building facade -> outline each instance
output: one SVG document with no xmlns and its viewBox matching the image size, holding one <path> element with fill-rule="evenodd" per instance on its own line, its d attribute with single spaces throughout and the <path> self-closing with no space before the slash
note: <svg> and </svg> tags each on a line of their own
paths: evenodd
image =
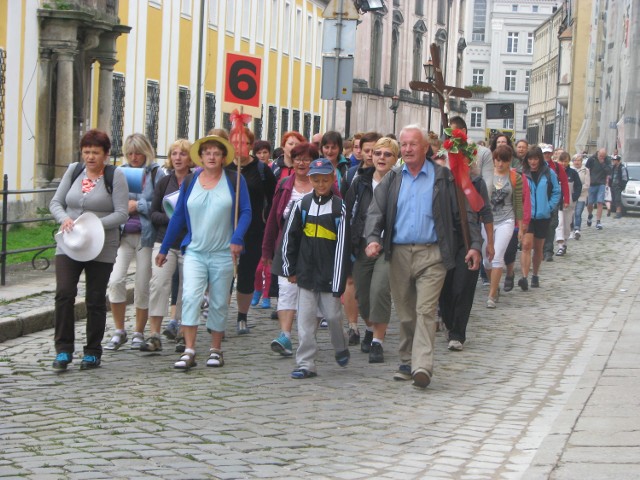
<svg viewBox="0 0 640 480">
<path fill-rule="evenodd" d="M 531 113 L 528 106 L 533 74 L 535 31 L 555 10 L 559 2 L 555 0 L 526 0 L 522 1 L 494 0 L 468 0 L 466 8 L 466 40 L 468 45 L 463 75 L 465 85 L 474 92 L 473 98 L 467 101 L 469 112 L 467 119 L 470 134 L 475 140 L 488 139 L 492 130 L 509 130 L 516 139 L 525 138 L 530 125 Z"/>
</svg>

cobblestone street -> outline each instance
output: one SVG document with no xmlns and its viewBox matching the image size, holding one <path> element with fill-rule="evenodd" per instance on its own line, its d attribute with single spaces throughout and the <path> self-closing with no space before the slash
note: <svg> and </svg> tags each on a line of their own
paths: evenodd
<svg viewBox="0 0 640 480">
<path fill-rule="evenodd" d="M 252 334 L 238 337 L 235 332 L 235 309 L 231 309 L 224 349 L 226 363 L 222 369 L 207 368 L 208 336 L 202 326 L 198 337 L 198 366 L 187 373 L 173 369 L 174 343 L 165 340 L 161 354 L 147 354 L 124 347 L 121 351 L 104 353 L 101 369 L 80 372 L 78 353 L 66 373 L 52 372 L 53 330 L 45 330 L 0 343 L 0 477 L 41 478 L 164 478 L 168 479 L 231 478 L 447 478 L 451 479 L 594 478 L 607 471 L 607 456 L 602 459 L 602 469 L 571 470 L 571 462 L 581 460 L 568 449 L 575 443 L 602 440 L 602 446 L 627 447 L 628 466 L 612 478 L 632 478 L 640 457 L 638 373 L 621 364 L 624 371 L 612 385 L 630 388 L 624 414 L 636 419 L 635 425 L 617 425 L 629 435 L 607 439 L 595 424 L 576 422 L 581 414 L 598 416 L 597 404 L 615 402 L 615 390 L 607 397 L 591 396 L 606 369 L 616 367 L 608 362 L 625 326 L 639 339 L 640 247 L 637 216 L 620 220 L 606 219 L 604 231 L 584 228 L 582 241 L 570 241 L 567 256 L 543 263 L 540 275 L 541 288 L 503 293 L 495 311 L 484 308 L 488 289 L 479 285 L 463 352 L 449 352 L 443 332 L 437 335 L 436 368 L 431 385 L 423 391 L 391 378 L 397 366 L 397 323 L 394 316 L 384 347 L 386 364 L 368 364 L 368 356 L 351 346 L 351 361 L 345 369 L 336 365 L 325 329 L 318 332 L 320 347 L 317 379 L 291 380 L 294 359 L 272 353 L 268 344 L 279 332 L 277 322 L 269 318 L 270 310 L 252 309 L 249 318 Z M 40 306 L 54 305 L 50 292 L 28 300 Z M 81 352 L 84 323 L 78 323 L 76 347 Z M 128 329 L 131 333 L 134 309 L 128 307 Z M 0 305 L 0 318 L 14 310 Z M 107 338 L 114 325 L 109 317 Z"/>
</svg>

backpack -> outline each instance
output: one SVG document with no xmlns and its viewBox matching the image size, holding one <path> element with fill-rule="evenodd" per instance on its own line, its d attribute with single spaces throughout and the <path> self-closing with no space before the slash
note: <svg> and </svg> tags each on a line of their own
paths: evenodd
<svg viewBox="0 0 640 480">
<path fill-rule="evenodd" d="M 112 194 L 113 188 L 113 182 L 114 174 L 116 167 L 110 164 L 106 164 L 104 171 L 104 176 L 105 186 L 107 193 Z M 72 185 L 75 181 L 85 169 L 85 164 L 82 162 L 78 162 L 73 172 L 71 180 Z"/>
<path fill-rule="evenodd" d="M 342 217 L 342 199 L 334 194 L 332 197 L 332 216 L 334 220 L 335 226 L 335 233 L 337 233 L 339 229 L 340 222 Z M 306 224 L 307 214 L 310 208 L 312 200 L 313 194 L 308 194 L 302 198 L 300 206 L 301 210 L 302 220 L 302 228 L 304 228 Z"/>
</svg>

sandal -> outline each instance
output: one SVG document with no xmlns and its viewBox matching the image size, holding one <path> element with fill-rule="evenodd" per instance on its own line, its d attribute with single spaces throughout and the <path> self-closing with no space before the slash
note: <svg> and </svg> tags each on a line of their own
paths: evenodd
<svg viewBox="0 0 640 480">
<path fill-rule="evenodd" d="M 176 369 L 187 370 L 191 368 L 196 366 L 197 364 L 195 360 L 195 352 L 188 352 L 186 350 L 180 358 L 179 361 L 175 362 L 174 367 Z"/>
<path fill-rule="evenodd" d="M 225 366 L 224 365 L 223 352 L 219 350 L 211 348 L 210 351 L 210 355 L 207 361 L 206 366 L 208 367 L 212 367 L 216 368 Z"/>
<path fill-rule="evenodd" d="M 301 379 L 312 378 L 317 376 L 317 373 L 303 368 L 299 368 L 294 370 L 291 374 L 291 378 L 296 379 Z"/>
</svg>

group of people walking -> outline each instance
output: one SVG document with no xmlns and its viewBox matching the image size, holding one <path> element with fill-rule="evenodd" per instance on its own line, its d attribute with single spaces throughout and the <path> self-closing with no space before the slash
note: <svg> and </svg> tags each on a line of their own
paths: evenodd
<svg viewBox="0 0 640 480">
<path fill-rule="evenodd" d="M 80 369 L 100 367 L 103 350 L 115 351 L 128 342 L 131 348 L 151 352 L 163 350 L 161 334 L 176 341 L 176 369 L 187 370 L 196 366 L 196 338 L 201 316 L 212 339 L 205 366 L 219 368 L 225 365 L 222 346 L 232 291 L 235 287 L 238 310 L 236 334 L 250 334 L 248 316 L 251 305 L 271 306 L 270 298 L 277 296 L 277 318 L 281 332 L 269 345 L 274 353 L 295 357 L 294 380 L 317 376 L 317 328 L 327 325 L 337 364 L 346 367 L 350 358 L 349 346 L 359 345 L 371 363 L 384 363 L 384 341 L 393 303 L 399 322 L 399 366 L 392 378 L 412 381 L 418 388 L 428 387 L 433 374 L 434 342 L 440 316 L 446 327 L 450 351 L 462 351 L 481 264 L 488 282 L 487 308 L 497 308 L 500 292 L 514 289 L 516 252 L 521 245 L 519 288 L 540 287 L 540 270 L 549 236 L 558 256 L 566 255 L 568 238 L 580 239 L 581 215 L 586 202 L 590 226 L 595 203 L 598 226 L 602 212 L 601 173 L 611 176 L 599 153 L 582 167 L 582 156 L 574 158 L 574 170 L 568 154 L 546 146 L 529 146 L 523 139 L 514 146 L 505 134 L 493 138 L 489 148 L 480 145 L 468 175 L 484 206 L 476 212 L 461 195 L 438 138 L 416 125 L 408 125 L 396 136 L 370 132 L 354 136 L 352 154 L 343 155 L 342 135 L 331 131 L 307 141 L 298 131 L 283 134 L 280 156 L 271 161 L 272 145 L 255 138 L 248 128 L 232 133 L 216 129 L 193 144 L 181 138 L 171 145 L 165 165 L 158 165 L 153 147 L 144 135 L 134 133 L 124 141 L 125 164 L 117 169 L 109 165 L 110 142 L 106 133 L 91 129 L 80 141 L 82 161 L 70 164 L 51 203 L 51 213 L 61 225 L 56 256 L 55 370 L 65 370 L 72 361 L 75 348 L 73 308 L 80 274 L 86 272 L 87 337 Z M 104 231 L 103 248 L 88 260 L 73 250 L 72 236 L 82 215 L 95 215 Z M 130 335 L 125 328 L 127 270 L 133 257 L 136 261 L 134 296 L 135 326 Z M 108 295 L 114 323 L 114 332 L 103 347 Z M 450 125 L 466 136 L 465 119 L 453 117 Z M 139 184 L 130 189 L 130 169 L 137 169 Z M 292 330 L 297 320 L 298 349 L 293 349 Z M 357 316 L 364 320 L 365 332 L 361 340 Z M 170 320 L 162 331 L 164 317 Z"/>
</svg>

